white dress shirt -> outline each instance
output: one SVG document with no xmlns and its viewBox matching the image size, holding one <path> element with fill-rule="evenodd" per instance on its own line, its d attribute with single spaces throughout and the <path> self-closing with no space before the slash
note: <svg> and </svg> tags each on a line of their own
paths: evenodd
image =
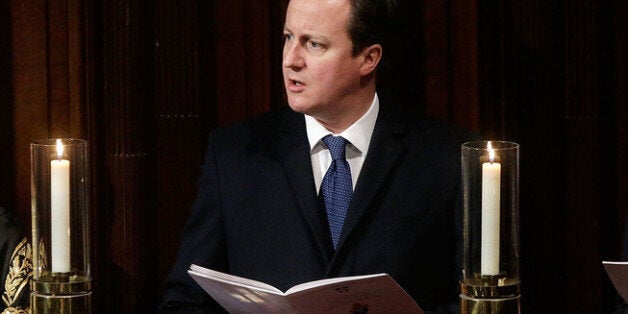
<svg viewBox="0 0 628 314">
<path fill-rule="evenodd" d="M 353 190 L 355 188 L 362 166 L 367 154 L 371 138 L 379 111 L 379 101 L 376 93 L 370 107 L 364 115 L 340 134 L 334 134 L 328 130 L 313 117 L 305 115 L 307 134 L 310 146 L 310 153 L 314 178 L 316 186 L 317 192 L 320 191 L 320 187 L 324 176 L 332 161 L 331 155 L 326 145 L 322 142 L 322 138 L 330 134 L 344 137 L 348 142 L 346 149 L 346 158 L 349 164 L 351 171 Z"/>
</svg>

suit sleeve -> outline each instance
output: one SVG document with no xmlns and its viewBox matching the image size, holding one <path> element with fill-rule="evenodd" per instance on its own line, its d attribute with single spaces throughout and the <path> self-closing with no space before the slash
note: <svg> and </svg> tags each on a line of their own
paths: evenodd
<svg viewBox="0 0 628 314">
<path fill-rule="evenodd" d="M 209 139 L 205 159 L 200 176 L 197 182 L 197 195 L 192 207 L 190 216 L 183 231 L 181 242 L 176 263 L 166 282 L 163 302 L 159 308 L 159 313 L 213 313 L 222 311 L 221 307 L 214 301 L 208 295 L 187 273 L 190 265 L 195 264 L 217 270 L 227 271 L 227 259 L 222 222 L 219 174 L 216 158 L 216 143 L 214 133 L 211 133 Z"/>
</svg>

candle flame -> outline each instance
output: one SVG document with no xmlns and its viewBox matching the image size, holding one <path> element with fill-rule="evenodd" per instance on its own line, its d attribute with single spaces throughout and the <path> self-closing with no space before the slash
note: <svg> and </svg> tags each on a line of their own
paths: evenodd
<svg viewBox="0 0 628 314">
<path fill-rule="evenodd" d="M 487 143 L 487 147 L 489 155 L 489 160 L 492 164 L 495 159 L 495 153 L 493 147 L 492 149 L 492 145 L 491 141 L 488 141 Z"/>
<path fill-rule="evenodd" d="M 61 139 L 57 139 L 56 141 L 56 145 L 57 155 L 60 160 L 63 156 L 64 148 L 62 144 Z"/>
</svg>

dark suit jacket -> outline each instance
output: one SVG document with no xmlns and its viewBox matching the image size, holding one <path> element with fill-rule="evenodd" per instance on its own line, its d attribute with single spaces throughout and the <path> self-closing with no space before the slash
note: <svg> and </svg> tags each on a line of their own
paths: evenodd
<svg viewBox="0 0 628 314">
<path fill-rule="evenodd" d="M 323 278 L 385 272 L 391 275 L 417 302 L 424 310 L 438 309 L 458 299 L 457 251 L 460 237 L 460 216 L 455 211 L 460 201 L 460 144 L 470 139 L 468 133 L 455 130 L 435 121 L 406 122 L 391 118 L 382 105 L 372 137 L 370 148 L 354 192 L 338 248 L 333 250 L 324 209 L 317 195 L 313 178 L 304 117 L 288 109 L 282 109 L 236 126 L 215 130 L 210 136 L 201 176 L 198 182 L 198 195 L 183 234 L 178 260 L 166 284 L 165 298 L 160 310 L 178 309 L 174 312 L 208 312 L 213 303 L 206 293 L 196 285 L 186 272 L 191 263 L 265 282 L 284 290 L 299 283 Z"/>
</svg>

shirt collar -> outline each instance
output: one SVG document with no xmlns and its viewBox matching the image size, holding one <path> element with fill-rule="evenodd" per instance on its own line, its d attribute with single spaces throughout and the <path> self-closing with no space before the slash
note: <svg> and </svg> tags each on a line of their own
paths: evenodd
<svg viewBox="0 0 628 314">
<path fill-rule="evenodd" d="M 371 136 L 375 125 L 379 110 L 379 102 L 377 94 L 375 93 L 371 106 L 363 116 L 345 130 L 339 134 L 334 134 L 334 135 L 343 137 L 348 141 L 363 154 L 367 153 Z M 328 130 L 313 117 L 308 115 L 305 115 L 307 133 L 311 151 L 315 149 L 317 145 L 321 142 L 321 139 L 328 135 L 333 133 Z"/>
</svg>

